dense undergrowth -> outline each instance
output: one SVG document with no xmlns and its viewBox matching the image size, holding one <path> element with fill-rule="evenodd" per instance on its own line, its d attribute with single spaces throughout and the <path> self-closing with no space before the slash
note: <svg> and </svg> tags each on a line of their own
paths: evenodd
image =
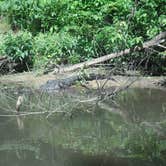
<svg viewBox="0 0 166 166">
<path fill-rule="evenodd" d="M 12 32 L 8 32 L 5 36 L 0 48 L 0 55 L 6 55 L 17 61 L 25 61 L 29 64 L 33 64 L 38 67 L 44 66 L 47 62 L 61 64 L 76 63 L 97 57 L 124 49 L 133 47 L 137 44 L 141 44 L 145 41 L 150 39 L 160 32 L 165 30 L 166 26 L 166 14 L 165 16 L 166 7 L 164 0 L 115 0 L 94 0 L 92 1 L 84 0 L 8 0 L 0 0 L 0 13 L 2 18 L 6 18 L 11 26 Z M 130 61 L 130 67 L 140 66 L 143 70 L 153 74 L 161 74 L 166 72 L 165 54 L 162 50 L 158 50 L 160 53 L 149 50 L 142 53 L 136 53 L 129 55 L 124 58 L 120 58 L 110 61 L 114 64 L 124 64 L 128 65 Z"/>
</svg>

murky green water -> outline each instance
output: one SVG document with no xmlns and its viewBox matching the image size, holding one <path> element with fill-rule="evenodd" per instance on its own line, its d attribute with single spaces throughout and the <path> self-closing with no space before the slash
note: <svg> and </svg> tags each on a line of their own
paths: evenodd
<svg viewBox="0 0 166 166">
<path fill-rule="evenodd" d="M 0 116 L 0 166 L 34 166 L 38 165 L 43 166 L 123 166 L 141 166 L 153 166 L 166 165 L 166 91 L 161 90 L 143 89 L 131 89 L 126 92 L 121 94 L 116 100 L 116 102 L 112 102 L 108 100 L 101 103 L 95 104 L 91 102 L 78 104 L 78 100 L 84 100 L 75 95 L 63 94 L 50 96 L 42 95 L 35 95 L 31 94 L 26 98 L 25 103 L 21 110 L 25 112 L 32 111 L 44 111 L 48 109 L 51 111 L 60 111 L 57 113 L 47 114 L 40 114 L 24 116 L 16 116 L 13 112 L 18 94 L 12 93 L 0 94 L 0 115 L 13 115 L 15 116 Z M 91 97 L 88 93 L 88 97 L 91 98 Z"/>
</svg>

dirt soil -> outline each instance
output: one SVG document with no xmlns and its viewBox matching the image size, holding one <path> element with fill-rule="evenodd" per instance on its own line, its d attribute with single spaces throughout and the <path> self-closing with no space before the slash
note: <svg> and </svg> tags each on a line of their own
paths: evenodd
<svg viewBox="0 0 166 166">
<path fill-rule="evenodd" d="M 2 76 L 0 76 L 0 85 L 7 86 L 23 86 L 33 88 L 38 88 L 43 84 L 49 80 L 54 79 L 55 79 L 57 78 L 53 75 L 39 75 L 39 77 L 36 73 L 30 72 L 26 72 L 24 73 L 14 74 Z"/>
<path fill-rule="evenodd" d="M 37 89 L 42 85 L 44 84 L 49 80 L 64 78 L 69 77 L 74 74 L 69 73 L 65 74 L 49 75 L 37 75 L 36 73 L 30 72 L 26 72 L 24 73 L 14 74 L 10 75 L 0 76 L 0 86 L 3 87 L 8 86 L 20 86 L 33 88 Z M 104 87 L 107 88 L 109 88 L 113 86 L 121 86 L 131 83 L 129 82 L 134 82 L 131 86 L 131 87 L 146 88 L 164 88 L 157 83 L 161 82 L 164 79 L 166 79 L 166 77 L 149 77 L 135 76 L 131 77 L 127 76 L 112 76 L 112 79 L 113 77 L 115 81 L 111 80 L 107 81 L 107 82 Z M 95 88 L 102 87 L 106 80 L 107 79 L 102 79 L 104 80 L 98 80 L 88 81 L 86 84 L 87 87 L 97 89 Z"/>
</svg>

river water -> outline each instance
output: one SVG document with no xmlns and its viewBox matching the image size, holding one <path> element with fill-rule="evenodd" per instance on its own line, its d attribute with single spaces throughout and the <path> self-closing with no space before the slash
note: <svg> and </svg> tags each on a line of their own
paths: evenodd
<svg viewBox="0 0 166 166">
<path fill-rule="evenodd" d="M 26 112 L 27 114 L 23 116 L 17 115 L 13 112 L 17 98 L 19 94 L 11 92 L 1 92 L 0 99 L 0 166 L 34 166 L 38 165 L 43 166 L 134 166 L 162 166 L 166 165 L 166 91 L 153 89 L 130 89 L 117 96 L 114 101 L 108 100 L 95 104 L 91 102 L 87 103 L 78 104 L 78 98 L 67 94 L 59 96 L 55 95 L 49 96 L 32 94 L 25 98 L 25 103 L 22 107 L 20 112 Z M 35 111 L 39 112 L 49 110 L 53 113 L 34 114 L 30 115 L 27 112 Z"/>
</svg>

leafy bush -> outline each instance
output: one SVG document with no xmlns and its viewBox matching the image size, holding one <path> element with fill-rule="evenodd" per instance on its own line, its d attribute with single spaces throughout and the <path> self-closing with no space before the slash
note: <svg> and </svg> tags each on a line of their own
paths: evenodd
<svg viewBox="0 0 166 166">
<path fill-rule="evenodd" d="M 166 2 L 163 0 L 157 1 L 159 0 L 142 0 L 138 2 L 134 16 L 131 19 L 131 27 L 132 33 L 133 33 L 138 36 L 142 36 L 145 38 L 143 39 L 151 38 L 156 35 L 159 31 L 165 30 L 166 24 L 164 24 L 164 20 L 166 19 L 166 15 L 164 18 L 166 7 L 164 4 Z"/>
<path fill-rule="evenodd" d="M 141 0 L 137 1 L 129 0 L 97 0 L 89 1 L 85 0 L 80 1 L 76 0 L 9 0 L 0 0 L 0 13 L 7 17 L 14 31 L 18 29 L 30 31 L 35 36 L 35 51 L 37 60 L 43 59 L 45 61 L 53 60 L 59 63 L 75 63 L 93 58 L 124 49 L 125 48 L 133 47 L 137 44 L 141 44 L 142 42 L 151 38 L 160 32 L 166 30 L 166 18 L 165 13 L 166 9 L 165 0 Z M 126 56 L 112 61 L 117 62 L 128 62 L 131 58 L 135 60 L 138 65 L 141 62 L 143 57 L 142 54 L 132 54 L 132 56 Z M 157 66 L 164 65 L 164 63 L 159 63 L 161 58 L 155 59 L 161 55 L 157 55 L 151 54 L 152 58 L 149 59 L 149 64 L 157 62 Z M 149 71 L 151 68 L 152 65 L 149 65 Z"/>
<path fill-rule="evenodd" d="M 36 57 L 39 61 L 42 60 L 46 62 L 51 61 L 53 61 L 60 64 L 63 63 L 63 64 L 70 63 L 75 63 L 80 61 L 80 59 L 76 57 L 78 57 L 78 56 L 75 51 L 77 46 L 77 40 L 73 37 L 68 34 L 62 33 L 47 33 L 43 34 L 41 33 L 35 37 L 34 40 L 34 49 L 36 56 Z M 36 62 L 37 64 L 37 61 Z"/>
<path fill-rule="evenodd" d="M 165 0 L 142 0 L 135 2 L 132 0 L 109 0 L 80 1 L 72 0 L 11 0 L 2 0 L 0 10 L 2 14 L 8 16 L 13 27 L 17 27 L 22 29 L 26 29 L 35 33 L 39 32 L 43 32 L 51 30 L 55 31 L 59 31 L 66 27 L 76 27 L 76 31 L 87 36 L 89 35 L 88 30 L 91 34 L 91 37 L 98 30 L 102 29 L 106 26 L 114 26 L 117 22 L 126 21 L 126 24 L 129 24 L 129 32 L 134 34 L 136 38 L 139 36 L 148 37 L 152 37 L 161 30 L 164 30 L 165 26 L 166 26 L 165 21 L 165 12 L 166 8 L 164 4 Z M 86 32 L 84 27 L 86 27 Z"/>
<path fill-rule="evenodd" d="M 61 25 L 61 23 L 59 15 L 63 15 L 64 11 L 66 11 L 66 3 L 67 1 L 62 2 L 64 1 L 58 0 L 60 1 L 54 0 L 20 0 L 11 0 L 13 1 L 4 0 L 1 4 L 0 10 L 1 14 L 2 14 L 8 17 L 13 29 L 25 29 L 32 32 L 34 34 L 41 32 L 49 31 L 51 29 L 56 29 L 56 25 Z"/>
<path fill-rule="evenodd" d="M 10 33 L 9 33 L 5 36 L 3 44 L 1 45 L 1 49 L 3 53 L 4 54 L 9 57 L 14 61 L 17 63 L 24 64 L 31 66 L 33 65 L 34 52 L 33 49 L 33 38 L 30 32 L 20 32 L 16 34 Z"/>
</svg>

